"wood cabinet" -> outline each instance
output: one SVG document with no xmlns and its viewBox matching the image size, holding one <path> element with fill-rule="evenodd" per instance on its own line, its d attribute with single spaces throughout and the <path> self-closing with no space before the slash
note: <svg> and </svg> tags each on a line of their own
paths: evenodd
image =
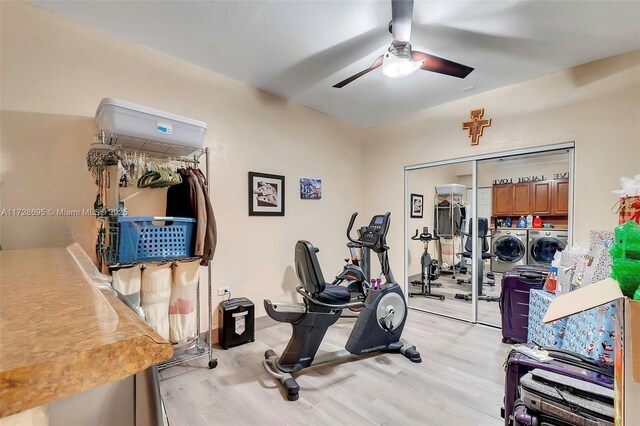
<svg viewBox="0 0 640 426">
<path fill-rule="evenodd" d="M 525 216 L 529 214 L 536 216 L 567 216 L 569 211 L 569 180 L 546 180 L 534 182 L 510 184 L 493 185 L 493 216 Z"/>
<path fill-rule="evenodd" d="M 568 215 L 569 209 L 569 180 L 553 180 L 552 203 L 552 215 Z"/>
<path fill-rule="evenodd" d="M 511 215 L 511 206 L 513 190 L 513 185 L 509 184 L 503 185 L 493 185 L 493 216 L 506 216 Z"/>
<path fill-rule="evenodd" d="M 516 215 L 528 215 L 530 212 L 530 183 L 518 183 L 513 185 L 513 190 L 511 214 Z"/>
<path fill-rule="evenodd" d="M 540 181 L 531 183 L 531 215 L 547 216 L 552 214 L 552 201 L 553 181 Z"/>
</svg>

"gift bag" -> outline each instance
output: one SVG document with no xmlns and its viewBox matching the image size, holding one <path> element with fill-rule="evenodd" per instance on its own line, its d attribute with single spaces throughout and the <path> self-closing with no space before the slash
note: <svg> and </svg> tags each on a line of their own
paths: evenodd
<svg viewBox="0 0 640 426">
<path fill-rule="evenodd" d="M 634 221 L 640 225 L 640 195 L 631 196 L 621 197 L 617 206 L 618 206 L 619 224 L 623 224 L 629 221 Z"/>
<path fill-rule="evenodd" d="M 611 272 L 612 258 L 609 252 L 610 247 L 613 245 L 615 237 L 613 232 L 607 231 L 591 231 L 590 236 L 590 254 L 593 260 L 591 264 L 585 273 L 584 285 L 588 284 L 598 282 L 610 276 Z"/>
<path fill-rule="evenodd" d="M 198 261 L 192 261 L 190 262 L 177 262 L 173 268 L 172 273 L 172 277 L 171 294 L 168 313 L 169 317 L 169 340 L 173 342 L 181 342 L 196 334 L 197 328 L 196 320 L 197 286 L 199 275 L 199 267 L 200 265 Z"/>
<path fill-rule="evenodd" d="M 589 260 L 588 255 L 588 249 L 578 245 L 574 245 L 563 250 L 560 255 L 560 263 L 558 270 L 556 294 L 564 294 L 575 290 L 581 285 L 585 271 L 588 265 Z"/>
</svg>

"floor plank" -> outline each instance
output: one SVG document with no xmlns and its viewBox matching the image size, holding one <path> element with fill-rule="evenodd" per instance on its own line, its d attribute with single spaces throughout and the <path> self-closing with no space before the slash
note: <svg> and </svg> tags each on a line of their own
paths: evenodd
<svg viewBox="0 0 640 426">
<path fill-rule="evenodd" d="M 284 390 L 262 368 L 263 351 L 271 348 L 280 353 L 286 345 L 291 332 L 291 326 L 260 317 L 255 342 L 227 350 L 214 349 L 220 364 L 215 370 L 208 370 L 206 357 L 184 366 L 161 371 L 161 390 L 172 425 L 286 425 L 309 424 L 382 425 L 391 424 L 414 425 L 462 425 L 497 426 L 501 424 L 500 413 L 503 391 L 503 363 L 510 346 L 502 344 L 499 330 L 452 320 L 416 311 L 410 311 L 402 338 L 417 346 L 423 357 L 422 364 L 415 364 L 398 354 L 380 354 L 355 361 L 314 367 L 298 377 L 301 398 L 295 402 L 286 401 Z M 319 353 L 341 349 L 346 341 L 353 325 L 353 319 L 343 319 L 329 329 Z"/>
<path fill-rule="evenodd" d="M 463 275 L 457 275 L 455 280 L 451 274 L 442 274 L 439 279 L 433 282 L 441 284 L 441 287 L 432 287 L 432 293 L 444 295 L 446 300 L 442 300 L 431 298 L 427 298 L 419 296 L 409 298 L 409 306 L 445 315 L 470 321 L 471 319 L 471 303 L 460 299 L 455 299 L 455 294 L 460 293 L 465 294 L 471 292 L 471 285 L 467 283 L 457 285 L 456 278 L 469 279 L 470 273 Z M 498 302 L 492 302 L 481 300 L 478 303 L 478 320 L 483 323 L 500 326 L 501 322 L 501 316 Z M 501 282 L 502 274 L 495 272 L 495 286 L 483 285 L 483 292 L 488 295 L 493 296 L 499 296 L 501 289 Z M 421 286 L 417 285 L 409 285 L 409 294 L 421 291 Z M 419 275 L 409 276 L 409 282 L 421 279 Z"/>
</svg>

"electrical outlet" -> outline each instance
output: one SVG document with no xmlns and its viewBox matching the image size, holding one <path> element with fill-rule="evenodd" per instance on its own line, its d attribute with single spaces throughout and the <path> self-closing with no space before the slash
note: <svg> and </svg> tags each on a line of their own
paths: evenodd
<svg viewBox="0 0 640 426">
<path fill-rule="evenodd" d="M 218 296 L 222 296 L 229 292 L 231 292 L 230 291 L 229 287 L 222 287 L 218 288 Z"/>
</svg>

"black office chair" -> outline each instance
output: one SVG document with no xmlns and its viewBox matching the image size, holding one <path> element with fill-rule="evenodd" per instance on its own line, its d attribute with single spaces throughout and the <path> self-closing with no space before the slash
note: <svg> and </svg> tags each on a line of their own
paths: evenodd
<svg viewBox="0 0 640 426">
<path fill-rule="evenodd" d="M 489 252 L 488 236 L 492 237 L 496 233 L 496 229 L 488 235 L 488 218 L 478 218 L 478 238 L 481 249 L 481 258 L 478 259 L 478 275 L 477 280 L 478 300 L 495 301 L 499 301 L 499 296 L 491 296 L 483 294 L 484 274 L 484 261 L 493 257 Z M 472 259 L 472 252 L 473 234 L 472 227 L 469 227 L 469 234 L 462 231 L 460 232 L 467 237 L 465 245 L 465 251 L 458 254 L 466 259 Z M 462 292 L 455 295 L 455 299 L 461 299 L 468 301 L 472 299 L 472 293 L 463 294 Z M 458 280 L 458 284 L 464 282 L 464 280 Z M 470 224 L 474 220 L 470 219 Z"/>
</svg>

